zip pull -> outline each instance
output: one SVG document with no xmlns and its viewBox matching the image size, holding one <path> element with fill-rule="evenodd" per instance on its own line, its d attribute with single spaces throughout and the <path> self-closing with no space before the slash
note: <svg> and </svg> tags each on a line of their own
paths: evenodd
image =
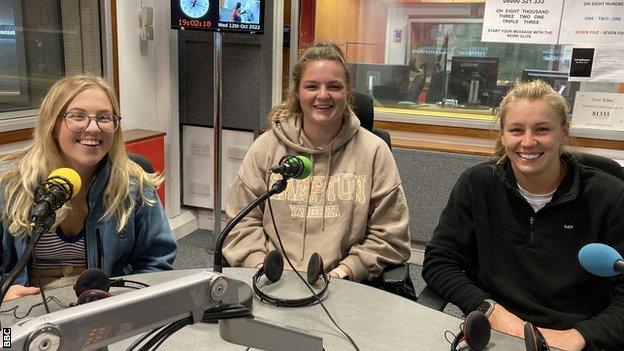
<svg viewBox="0 0 624 351">
<path fill-rule="evenodd" d="M 531 244 L 535 244 L 535 239 L 534 222 L 534 218 L 533 216 L 529 218 L 530 232 L 530 242 Z"/>
</svg>

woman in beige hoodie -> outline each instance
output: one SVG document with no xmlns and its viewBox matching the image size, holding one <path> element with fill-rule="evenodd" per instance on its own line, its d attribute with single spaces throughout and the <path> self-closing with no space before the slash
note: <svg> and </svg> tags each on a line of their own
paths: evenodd
<svg viewBox="0 0 624 351">
<path fill-rule="evenodd" d="M 319 43 L 308 49 L 293 69 L 293 78 L 288 98 L 270 114 L 270 129 L 259 137 L 250 148 L 231 188 L 226 204 L 227 217 L 231 218 L 252 201 L 265 192 L 280 176 L 271 173 L 270 169 L 286 154 L 301 154 L 311 158 L 313 165 L 312 175 L 305 179 L 289 179 L 286 191 L 271 198 L 276 224 L 287 255 L 297 270 L 306 270 L 309 257 L 316 251 L 322 257 L 325 269 L 331 276 L 359 281 L 375 278 L 380 275 L 385 266 L 404 262 L 409 258 L 408 208 L 398 171 L 390 150 L 383 140 L 361 127 L 350 106 L 352 100 L 350 76 L 341 51 L 334 43 Z M 247 215 L 232 231 L 225 241 L 224 256 L 232 266 L 256 267 L 261 266 L 268 252 L 278 249 L 279 245 L 266 201 Z"/>
</svg>

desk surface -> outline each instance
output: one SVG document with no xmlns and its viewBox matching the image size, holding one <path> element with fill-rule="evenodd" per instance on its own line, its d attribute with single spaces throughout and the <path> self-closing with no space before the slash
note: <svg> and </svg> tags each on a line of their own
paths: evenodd
<svg viewBox="0 0 624 351">
<path fill-rule="evenodd" d="M 365 285 L 343 280 L 333 279 L 325 299 L 324 303 L 337 322 L 355 341 L 361 350 L 444 350 L 449 348 L 449 344 L 443 334 L 447 330 L 457 333 L 461 319 L 428 308 L 398 296 Z M 326 350 L 352 350 L 350 343 L 330 321 L 320 306 L 314 306 L 298 308 L 279 308 L 264 304 L 254 298 L 253 305 L 253 314 L 257 317 L 275 324 L 303 331 L 323 338 L 323 345 Z M 185 349 L 245 350 L 245 347 L 228 343 L 220 338 L 217 325 L 200 323 L 184 328 L 172 336 L 161 346 L 162 350 Z M 281 280 L 276 283 L 262 287 L 266 293 L 285 298 L 294 298 L 307 296 L 308 290 L 292 271 L 285 271 Z M 200 270 L 182 270 L 136 275 L 129 278 L 151 284 L 157 284 L 194 273 Z M 525 350 L 524 340 L 493 332 L 488 350 Z M 40 302 L 40 296 L 31 296 L 2 303 L 3 310 L 19 305 L 18 314 L 24 314 L 32 304 Z M 250 284 L 255 269 L 237 268 L 227 268 L 223 270 L 225 276 Z M 47 296 L 55 296 L 67 304 L 76 300 L 70 287 L 47 291 Z M 17 321 L 10 315 L 5 313 L 0 315 L 3 327 L 11 325 Z M 127 340 L 109 345 L 109 350 L 124 350 L 131 342 Z M 30 317 L 38 316 L 44 313 L 43 307 L 36 307 Z M 49 303 L 52 311 L 62 309 L 54 303 Z M 122 293 L 125 289 L 115 288 L 112 293 Z"/>
</svg>

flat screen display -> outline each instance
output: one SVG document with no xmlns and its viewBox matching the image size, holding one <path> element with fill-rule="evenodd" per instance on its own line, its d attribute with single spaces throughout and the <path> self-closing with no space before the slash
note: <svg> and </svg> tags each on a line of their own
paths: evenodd
<svg viewBox="0 0 624 351">
<path fill-rule="evenodd" d="M 262 34 L 264 30 L 264 4 L 265 0 L 171 0 L 171 28 L 176 29 L 232 32 L 241 33 Z"/>
<path fill-rule="evenodd" d="M 497 88 L 497 79 L 499 59 L 494 57 L 466 57 L 452 56 L 451 70 L 448 83 L 448 97 L 455 99 L 461 104 L 493 106 L 496 103 L 489 98 L 490 92 Z"/>
</svg>

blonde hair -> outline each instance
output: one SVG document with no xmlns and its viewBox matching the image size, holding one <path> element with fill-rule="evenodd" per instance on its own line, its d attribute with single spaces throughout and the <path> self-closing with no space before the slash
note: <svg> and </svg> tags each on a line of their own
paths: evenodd
<svg viewBox="0 0 624 351">
<path fill-rule="evenodd" d="M 9 169 L 0 172 L 0 182 L 4 187 L 5 207 L 1 218 L 8 226 L 9 232 L 14 236 L 30 234 L 30 225 L 29 212 L 32 206 L 35 189 L 54 169 L 66 166 L 54 136 L 55 125 L 76 95 L 89 88 L 97 88 L 105 92 L 109 99 L 115 115 L 119 115 L 119 107 L 113 90 L 104 79 L 87 73 L 59 79 L 50 89 L 43 99 L 39 111 L 37 124 L 33 132 L 33 144 L 29 148 L 1 157 L 0 162 Z M 117 231 L 121 231 L 132 213 L 135 202 L 139 200 L 151 206 L 156 201 L 146 198 L 143 190 L 144 184 L 156 188 L 162 181 L 162 176 L 148 174 L 128 158 L 125 152 L 122 130 L 119 128 L 114 132 L 112 145 L 108 153 L 111 170 L 103 196 L 106 211 L 101 219 L 114 217 L 117 221 Z M 67 202 L 57 213 L 56 226 L 69 214 L 70 207 Z M 139 199 L 135 199 L 130 193 L 131 179 L 138 187 Z"/>
<path fill-rule="evenodd" d="M 561 126 L 566 136 L 570 127 L 570 123 L 568 115 L 569 105 L 566 99 L 558 93 L 548 84 L 541 80 L 535 80 L 528 82 L 516 82 L 512 90 L 504 97 L 496 111 L 496 119 L 500 127 L 497 137 L 495 149 L 492 158 L 498 162 L 503 161 L 506 157 L 505 147 L 502 143 L 501 139 L 504 128 L 505 118 L 509 110 L 517 103 L 521 100 L 527 100 L 529 101 L 542 100 L 550 105 L 555 115 L 560 121 Z M 562 146 L 560 152 L 565 151 Z"/>
<path fill-rule="evenodd" d="M 338 63 L 343 69 L 345 76 L 345 81 L 347 92 L 347 106 L 343 113 L 343 118 L 347 118 L 351 113 L 351 107 L 353 104 L 353 97 L 350 72 L 342 51 L 339 46 L 334 43 L 326 41 L 322 41 L 314 44 L 309 48 L 306 51 L 292 69 L 292 78 L 287 95 L 283 102 L 274 108 L 269 114 L 269 125 L 277 121 L 282 121 L 292 117 L 298 117 L 302 116 L 302 110 L 298 95 L 298 91 L 304 70 L 310 62 L 319 61 L 332 61 Z"/>
</svg>

